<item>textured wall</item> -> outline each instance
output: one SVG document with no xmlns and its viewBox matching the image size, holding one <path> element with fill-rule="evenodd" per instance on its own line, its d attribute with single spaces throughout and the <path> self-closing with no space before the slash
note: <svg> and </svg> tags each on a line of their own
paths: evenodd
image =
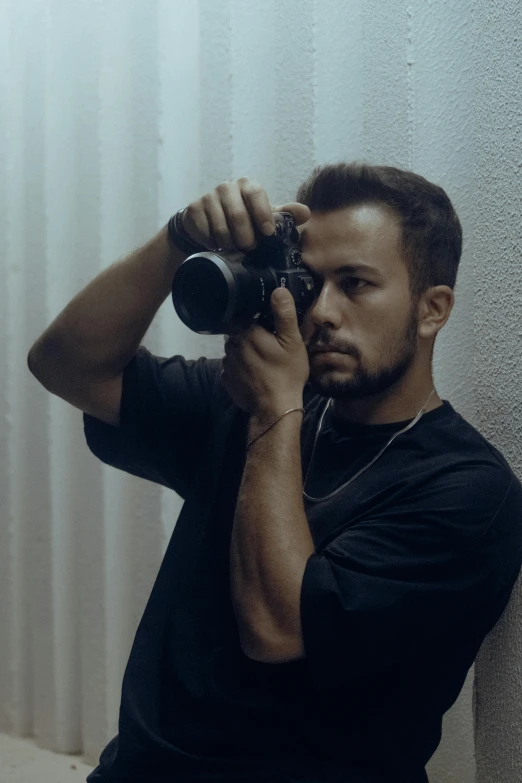
<svg viewBox="0 0 522 783">
<path fill-rule="evenodd" d="M 519 476 L 522 472 L 522 330 L 520 312 L 522 297 L 522 252 L 521 229 L 522 203 L 522 43 L 522 5 L 515 0 L 478 3 L 473 20 L 473 38 L 476 43 L 473 54 L 474 82 L 473 116 L 475 244 L 474 275 L 476 351 L 474 355 L 477 426 L 503 453 Z M 482 646 L 476 661 L 475 712 L 477 783 L 501 783 L 522 780 L 522 583 L 519 579 L 518 588 L 501 620 Z"/>
<path fill-rule="evenodd" d="M 315 164 L 356 158 L 410 168 L 445 187 L 463 223 L 465 239 L 452 316 L 438 338 L 433 362 L 438 392 L 500 448 L 515 469 L 522 473 L 520 442 L 520 170 L 520 0 L 489 1 L 407 0 L 220 0 L 100 0 L 96 3 L 2 0 L 0 10 L 0 269 L 4 285 L 0 286 L 0 367 L 0 556 L 0 731 L 35 736 L 42 745 L 62 752 L 82 753 L 91 764 L 116 731 L 121 681 L 134 635 L 181 505 L 175 494 L 102 465 L 85 447 L 80 412 L 48 393 L 27 373 L 28 348 L 73 296 L 105 267 L 151 237 L 177 209 L 224 181 L 246 175 L 262 182 L 273 204 L 292 199 L 299 184 Z M 478 741 L 476 783 L 511 783 L 522 778 L 520 666 L 516 634 L 522 623 L 516 603 L 486 643 L 477 662 L 476 721 Z M 460 698 L 444 718 L 442 743 L 428 766 L 431 783 L 474 783 L 472 668 Z M 197 336 L 180 323 L 167 299 L 143 342 L 158 355 L 222 356 L 222 338 Z"/>
</svg>

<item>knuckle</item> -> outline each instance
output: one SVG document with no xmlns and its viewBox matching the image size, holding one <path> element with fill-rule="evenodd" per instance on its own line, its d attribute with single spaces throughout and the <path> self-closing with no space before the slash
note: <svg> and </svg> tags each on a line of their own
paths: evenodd
<svg viewBox="0 0 522 783">
<path fill-rule="evenodd" d="M 247 216 L 247 211 L 239 206 L 231 207 L 228 214 L 231 220 L 239 222 L 244 221 Z"/>
<path fill-rule="evenodd" d="M 200 222 L 201 210 L 196 207 L 192 205 L 186 209 L 183 215 L 183 227 L 191 233 L 191 234 L 199 230 L 198 223 Z"/>
<path fill-rule="evenodd" d="M 260 183 L 254 180 L 248 180 L 242 187 L 242 192 L 249 194 L 257 194 L 263 192 L 263 188 Z"/>
<path fill-rule="evenodd" d="M 230 238 L 229 237 L 229 233 L 227 228 L 222 225 L 213 225 L 212 228 L 214 235 L 218 239 L 222 242 L 228 243 Z"/>
</svg>

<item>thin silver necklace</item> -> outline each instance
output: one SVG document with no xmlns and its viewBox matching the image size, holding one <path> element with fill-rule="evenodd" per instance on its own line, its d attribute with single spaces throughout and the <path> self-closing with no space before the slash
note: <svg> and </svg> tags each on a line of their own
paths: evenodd
<svg viewBox="0 0 522 783">
<path fill-rule="evenodd" d="M 316 503 L 326 501 L 335 495 L 347 486 L 359 476 L 378 459 L 395 438 L 413 427 L 423 415 L 431 397 L 435 391 L 434 387 L 426 402 L 417 415 L 405 428 L 394 434 L 388 442 L 372 461 L 341 486 L 326 496 L 321 498 L 315 498 L 307 494 L 304 490 L 310 470 L 316 445 L 321 428 L 322 422 L 328 408 L 333 398 L 329 398 L 322 413 L 316 433 L 313 447 L 305 479 L 303 485 L 303 495 L 308 500 Z"/>
</svg>

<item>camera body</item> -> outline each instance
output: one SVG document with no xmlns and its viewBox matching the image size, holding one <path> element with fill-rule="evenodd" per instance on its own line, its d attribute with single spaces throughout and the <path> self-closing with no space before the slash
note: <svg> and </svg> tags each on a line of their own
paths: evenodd
<svg viewBox="0 0 522 783">
<path fill-rule="evenodd" d="M 302 259 L 299 247 L 299 234 L 291 213 L 282 212 L 274 214 L 276 230 L 272 237 L 256 232 L 258 244 L 254 250 L 246 252 L 204 251 L 193 254 L 184 261 L 174 276 L 172 287 L 172 297 L 175 310 L 179 317 L 191 330 L 200 334 L 228 334 L 257 324 L 274 333 L 274 325 L 270 302 L 272 291 L 278 287 L 286 287 L 294 298 L 299 326 L 314 297 L 314 281 L 307 269 L 301 266 Z"/>
</svg>

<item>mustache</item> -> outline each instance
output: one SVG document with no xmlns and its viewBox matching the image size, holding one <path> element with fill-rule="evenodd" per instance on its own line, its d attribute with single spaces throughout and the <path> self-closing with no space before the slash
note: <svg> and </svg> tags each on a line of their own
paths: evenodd
<svg viewBox="0 0 522 783">
<path fill-rule="evenodd" d="M 335 341 L 332 341 L 326 338 L 323 339 L 317 338 L 307 344 L 307 350 L 310 351 L 317 347 L 321 347 L 326 346 L 330 347 L 334 351 L 338 351 L 342 353 L 356 357 L 356 353 L 353 349 L 338 345 Z"/>
</svg>

